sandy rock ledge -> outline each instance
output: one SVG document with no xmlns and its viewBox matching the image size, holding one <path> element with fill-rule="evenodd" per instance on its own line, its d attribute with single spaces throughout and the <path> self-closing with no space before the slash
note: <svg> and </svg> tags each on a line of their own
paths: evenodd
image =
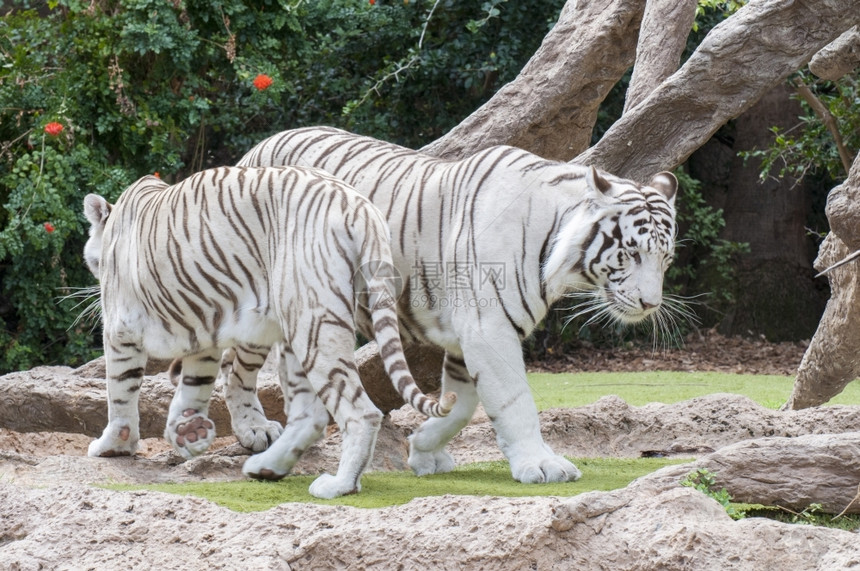
<svg viewBox="0 0 860 571">
<path fill-rule="evenodd" d="M 847 569 L 860 567 L 860 551 L 855 533 L 755 519 L 733 522 L 716 502 L 691 489 L 667 483 L 680 467 L 671 467 L 614 492 L 593 492 L 570 499 L 546 498 L 511 499 L 449 496 L 418 499 L 406 505 L 377 510 L 297 504 L 286 504 L 261 513 L 237 514 L 204 500 L 150 492 L 119 493 L 72 484 L 49 489 L 24 488 L 7 483 L 0 484 L 0 567 L 8 569 L 107 569 L 130 568 L 177 569 L 472 569 Z"/>
</svg>

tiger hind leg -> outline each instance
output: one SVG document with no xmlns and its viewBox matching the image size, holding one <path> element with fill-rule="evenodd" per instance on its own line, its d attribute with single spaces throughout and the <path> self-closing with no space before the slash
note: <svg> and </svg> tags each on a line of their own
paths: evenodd
<svg viewBox="0 0 860 571">
<path fill-rule="evenodd" d="M 257 375 L 265 362 L 270 347 L 256 346 L 240 346 L 225 351 L 222 357 L 219 378 L 223 380 L 225 391 L 225 400 L 230 413 L 233 432 L 242 446 L 256 452 L 261 452 L 275 442 L 283 431 L 283 427 L 276 421 L 267 419 L 257 393 Z"/>
<path fill-rule="evenodd" d="M 409 438 L 409 449 L 408 464 L 417 476 L 432 474 L 452 472 L 456 463 L 446 448 L 447 443 L 471 420 L 478 403 L 478 398 L 474 379 L 470 376 L 462 358 L 446 353 L 443 367 L 442 384 L 442 393 L 453 392 L 457 397 L 454 407 L 447 417 L 427 419 Z"/>
<path fill-rule="evenodd" d="M 284 395 L 287 422 L 281 435 L 264 453 L 253 456 L 246 461 L 243 467 L 243 473 L 256 479 L 277 480 L 287 475 L 304 452 L 312 445 L 320 439 L 329 421 L 329 414 L 322 402 L 317 396 L 302 367 L 288 346 L 284 344 L 280 345 L 279 377 Z"/>
<path fill-rule="evenodd" d="M 124 336 L 106 332 L 105 338 L 106 382 L 108 397 L 108 424 L 99 438 L 91 443 L 88 448 L 88 456 L 100 457 L 129 456 L 136 452 L 139 439 L 139 412 L 138 407 L 139 393 L 143 378 L 147 358 L 140 345 Z"/>
<path fill-rule="evenodd" d="M 356 365 L 352 360 L 354 340 L 354 332 L 338 325 L 320 325 L 316 346 L 294 355 L 303 363 L 314 363 L 306 372 L 307 382 L 298 377 L 299 393 L 292 396 L 291 411 L 306 398 L 312 403 L 315 417 L 324 409 L 331 414 L 340 429 L 342 438 L 340 463 L 336 475 L 322 474 L 310 485 L 309 492 L 315 497 L 326 499 L 359 492 L 361 488 L 360 479 L 372 458 L 383 415 L 373 404 L 361 384 Z M 277 462 L 295 461 L 293 419 L 289 417 L 285 430 L 276 443 L 265 452 L 246 461 L 243 471 L 251 476 L 255 470 L 279 468 Z M 311 424 L 296 418 L 298 425 L 307 428 Z M 310 324 L 310 330 L 314 330 L 314 324 Z M 309 358 L 311 350 L 316 353 Z M 307 393 L 308 386 L 314 390 Z"/>
<path fill-rule="evenodd" d="M 382 421 L 383 415 L 373 403 L 362 386 L 353 358 L 354 332 L 336 325 L 321 327 L 315 365 L 306 373 L 319 398 L 334 419 L 341 432 L 341 457 L 336 475 L 322 474 L 309 487 L 310 494 L 316 497 L 326 499 L 359 492 L 361 488 L 360 478 L 372 460 L 377 436 Z"/>
<path fill-rule="evenodd" d="M 209 402 L 218 368 L 220 353 L 215 350 L 183 358 L 180 369 L 176 360 L 171 367 L 170 374 L 177 386 L 169 408 L 168 417 L 164 435 L 178 453 L 186 459 L 202 454 L 209 448 L 215 437 L 215 425 L 208 417 Z"/>
</svg>

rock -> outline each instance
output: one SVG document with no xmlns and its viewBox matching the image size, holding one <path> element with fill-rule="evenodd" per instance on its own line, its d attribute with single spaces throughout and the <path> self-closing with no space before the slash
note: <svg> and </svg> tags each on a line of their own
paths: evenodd
<svg viewBox="0 0 860 571">
<path fill-rule="evenodd" d="M 104 358 L 100 357 L 76 369 L 65 367 L 38 367 L 28 371 L 11 373 L 0 377 L 0 427 L 20 432 L 39 432 L 43 431 L 86 434 L 95 437 L 99 436 L 107 422 L 107 413 Z M 168 409 L 174 390 L 166 372 L 169 361 L 149 361 L 140 394 L 141 438 L 162 437 Z M 383 413 L 402 407 L 404 403 L 384 371 L 375 343 L 369 343 L 355 354 L 364 385 L 370 397 Z M 437 348 L 410 344 L 404 350 L 417 383 L 427 393 L 438 389 L 444 352 Z M 258 396 L 269 419 L 285 423 L 283 396 L 277 376 L 276 359 L 269 358 L 258 376 Z M 216 433 L 222 436 L 232 434 L 231 423 L 223 396 L 223 387 L 216 385 L 210 404 L 209 417 L 216 424 Z"/>
<path fill-rule="evenodd" d="M 718 449 L 690 463 L 666 467 L 620 490 L 587 493 L 571 498 L 426 497 L 401 506 L 375 510 L 289 503 L 257 514 L 234 513 L 202 499 L 149 492 L 117 492 L 91 487 L 90 482 L 225 481 L 239 479 L 244 456 L 233 444 L 186 462 L 170 452 L 127 458 L 87 458 L 85 440 L 75 453 L 10 451 L 9 442 L 25 447 L 28 439 L 5 440 L 0 435 L 0 512 L 0 568 L 27 569 L 65 567 L 71 561 L 80 568 L 135 568 L 288 569 L 292 568 L 585 569 L 840 569 L 860 565 L 860 548 L 853 533 L 810 526 L 788 525 L 758 518 L 733 522 L 717 502 L 690 488 L 680 486 L 681 479 L 699 467 L 710 470 L 735 499 L 804 509 L 804 502 L 819 502 L 840 511 L 856 492 L 860 451 L 860 406 L 822 407 L 789 412 L 769 411 L 737 395 L 714 395 L 672 405 L 631 406 L 614 396 L 573 410 L 555 409 L 540 413 L 545 436 L 556 450 L 575 456 L 640 456 L 644 451 L 691 447 Z M 406 470 L 407 435 L 423 418 L 406 407 L 384 420 L 371 470 Z M 460 462 L 501 457 L 488 419 L 482 412 L 452 443 L 451 451 Z M 301 459 L 294 473 L 314 474 L 335 469 L 340 453 L 339 432 L 333 429 Z M 43 432 L 31 438 L 51 437 Z"/>
<path fill-rule="evenodd" d="M 260 513 L 235 513 L 204 500 L 152 492 L 118 492 L 71 484 L 35 489 L 0 482 L 0 568 L 28 569 L 61 567 L 72 561 L 80 568 L 130 568 L 289 569 L 293 568 L 454 569 L 776 569 L 828 570 L 849 568 L 860 563 L 860 550 L 854 533 L 811 526 L 790 525 L 762 519 L 732 521 L 719 504 L 700 493 L 657 475 L 640 479 L 622 490 L 584 494 L 573 498 L 510 498 L 449 496 L 420 498 L 401 506 L 373 509 L 288 503 Z"/>
<path fill-rule="evenodd" d="M 0 427 L 21 432 L 68 432 L 99 436 L 107 423 L 107 395 L 104 376 L 94 377 L 80 376 L 77 371 L 66 367 L 38 367 L 29 371 L 11 373 L 0 377 Z M 146 376 L 140 393 L 140 432 L 142 438 L 163 436 L 167 411 L 175 389 L 164 372 L 153 376 Z M 210 406 L 210 417 L 216 426 L 216 432 L 221 435 L 231 434 L 230 418 L 220 391 L 216 391 Z M 84 374 L 98 373 L 100 364 L 95 362 L 84 366 Z"/>
<path fill-rule="evenodd" d="M 698 456 L 740 441 L 773 436 L 794 437 L 804 435 L 860 431 L 860 406 L 832 406 L 785 412 L 764 408 L 744 396 L 728 394 L 712 394 L 673 404 L 651 403 L 641 407 L 631 406 L 616 396 L 607 396 L 590 405 L 569 409 L 551 409 L 540 413 L 545 441 L 557 452 L 576 457 L 612 456 L 618 457 L 665 456 Z M 474 430 L 471 425 L 464 430 Z"/>
<path fill-rule="evenodd" d="M 860 484 L 860 431 L 842 434 L 810 435 L 793 438 L 769 438 L 740 442 L 726 447 L 697 461 L 694 466 L 705 468 L 716 475 L 717 486 L 726 488 L 734 501 L 786 507 L 800 512 L 814 503 L 822 504 L 823 512 L 840 513 L 848 506 L 847 513 L 860 513 L 860 502 L 853 502 Z"/>
</svg>

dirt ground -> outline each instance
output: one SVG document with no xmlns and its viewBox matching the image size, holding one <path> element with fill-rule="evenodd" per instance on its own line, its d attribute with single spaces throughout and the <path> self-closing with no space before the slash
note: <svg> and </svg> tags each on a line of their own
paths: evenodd
<svg viewBox="0 0 860 571">
<path fill-rule="evenodd" d="M 660 351 L 641 348 L 597 348 L 585 346 L 554 358 L 528 363 L 529 371 L 552 372 L 623 371 L 712 371 L 749 374 L 794 375 L 808 342 L 770 343 L 763 339 L 729 338 L 712 331 L 701 331 L 688 336 L 682 348 Z M 65 433 L 20 433 L 0 428 L 0 450 L 33 455 L 84 455 L 92 438 L 86 435 Z M 158 455 L 171 456 L 170 447 L 166 440 L 157 437 L 143 440 L 138 455 L 149 458 Z M 236 442 L 232 435 L 216 439 L 213 450 L 224 448 Z M 489 447 L 495 451 L 495 445 L 491 443 Z M 403 417 L 404 412 L 394 416 Z M 494 459 L 498 454 L 490 454 Z M 480 413 L 476 420 L 482 419 Z"/>
<path fill-rule="evenodd" d="M 626 371 L 630 372 L 654 370 L 679 371 L 711 371 L 742 374 L 795 375 L 809 341 L 773 343 L 761 338 L 725 337 L 711 330 L 691 332 L 686 338 L 682 347 L 663 351 L 654 351 L 648 348 L 597 348 L 586 345 L 557 357 L 530 363 L 530 370 L 547 372 Z"/>
<path fill-rule="evenodd" d="M 729 520 L 721 509 L 700 503 L 713 501 L 677 486 L 678 475 L 647 479 L 616 494 L 589 496 L 599 506 L 569 508 L 549 498 L 425 498 L 382 511 L 327 506 L 290 504 L 256 515 L 234 513 L 202 500 L 148 492 L 112 492 L 91 487 L 98 482 L 224 481 L 242 479 L 241 466 L 248 454 L 230 435 L 217 439 L 209 453 L 184 463 L 161 438 L 146 439 L 134 458 L 88 458 L 85 452 L 92 437 L 78 434 L 20 433 L 0 429 L 0 569 L 106 569 L 129 568 L 190 569 L 405 569 L 434 567 L 455 569 L 590 568 L 615 569 L 685 568 L 724 568 L 783 539 L 794 543 L 797 532 L 785 527 L 753 533 Z M 767 410 L 737 395 L 712 395 L 673 405 L 631 406 L 611 395 L 583 408 L 543 410 L 540 422 L 545 440 L 556 452 L 572 457 L 702 456 L 736 442 L 753 438 L 860 431 L 860 407 L 833 407 L 784 412 Z M 684 349 L 661 352 L 631 348 L 611 350 L 585 348 L 529 366 L 534 371 L 620 371 L 673 370 L 792 375 L 806 348 L 804 343 L 771 344 L 761 340 L 728 339 L 710 332 L 689 338 Z M 407 470 L 408 435 L 423 419 L 406 407 L 385 418 L 370 470 Z M 458 463 L 502 459 L 490 422 L 480 409 L 473 420 L 448 447 Z M 331 427 L 324 439 L 305 454 L 293 473 L 310 474 L 336 470 L 340 451 L 338 431 Z M 804 536 L 806 544 L 829 549 L 838 544 L 839 565 L 860 559 L 853 539 L 827 531 Z M 653 520 L 665 511 L 665 549 L 637 552 L 655 541 Z M 828 568 L 818 552 L 796 551 L 798 568 Z M 572 521 L 559 521 L 558 513 L 574 513 Z M 772 559 L 767 564 L 733 568 L 774 568 Z M 712 544 L 731 546 L 713 553 Z M 602 540 L 608 552 L 594 552 Z"/>
</svg>

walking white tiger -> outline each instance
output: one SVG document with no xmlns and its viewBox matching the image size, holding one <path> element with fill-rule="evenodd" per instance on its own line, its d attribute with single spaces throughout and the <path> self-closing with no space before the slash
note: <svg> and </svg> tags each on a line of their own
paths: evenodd
<svg viewBox="0 0 860 571">
<path fill-rule="evenodd" d="M 322 433 L 330 412 L 343 432 L 342 456 L 336 476 L 322 475 L 311 484 L 310 493 L 326 499 L 360 490 L 360 477 L 371 458 L 382 415 L 362 389 L 353 357 L 356 304 L 364 304 L 372 321 L 359 323 L 364 334 L 376 339 L 383 351 L 386 370 L 401 394 L 426 415 L 446 415 L 454 402 L 425 397 L 416 386 L 403 356 L 395 309 L 389 231 L 381 213 L 364 197 L 328 174 L 310 168 L 232 168 L 205 170 L 171 187 L 155 177 L 144 177 L 125 190 L 114 207 L 94 193 L 85 197 L 84 210 L 92 229 L 83 254 L 90 269 L 100 281 L 107 377 L 109 421 L 101 437 L 89 446 L 90 456 L 133 455 L 139 438 L 138 396 L 147 357 L 182 358 L 181 377 L 169 410 L 165 435 L 186 458 L 203 452 L 214 438 L 214 425 L 207 417 L 208 405 L 222 350 L 237 344 L 261 352 L 280 342 L 289 348 L 293 369 L 315 393 L 298 426 L 301 430 Z M 287 430 L 285 441 L 277 440 L 267 451 L 290 468 L 295 461 L 291 443 L 296 435 Z M 243 471 L 258 478 L 280 477 L 255 455 L 246 461 Z"/>
<path fill-rule="evenodd" d="M 554 303 L 567 296 L 583 301 L 580 310 L 598 320 L 634 322 L 650 317 L 660 323 L 663 275 L 673 257 L 676 227 L 674 205 L 677 181 L 670 172 L 659 173 L 646 187 L 579 165 L 549 161 L 522 150 L 503 146 L 489 148 L 461 161 L 442 160 L 388 143 L 326 127 L 287 130 L 262 142 L 241 158 L 240 165 L 304 165 L 323 169 L 348 182 L 384 212 L 392 231 L 394 264 L 404 277 L 404 293 L 397 304 L 403 338 L 437 344 L 446 350 L 442 381 L 443 390 L 457 393 L 456 405 L 447 417 L 428 419 L 410 438 L 409 464 L 418 475 L 450 471 L 455 463 L 444 446 L 471 418 L 479 399 L 493 423 L 500 447 L 509 461 L 514 479 L 524 482 L 559 482 L 578 478 L 581 471 L 542 442 L 537 412 L 527 384 L 521 342 L 539 324 Z"/>
</svg>

